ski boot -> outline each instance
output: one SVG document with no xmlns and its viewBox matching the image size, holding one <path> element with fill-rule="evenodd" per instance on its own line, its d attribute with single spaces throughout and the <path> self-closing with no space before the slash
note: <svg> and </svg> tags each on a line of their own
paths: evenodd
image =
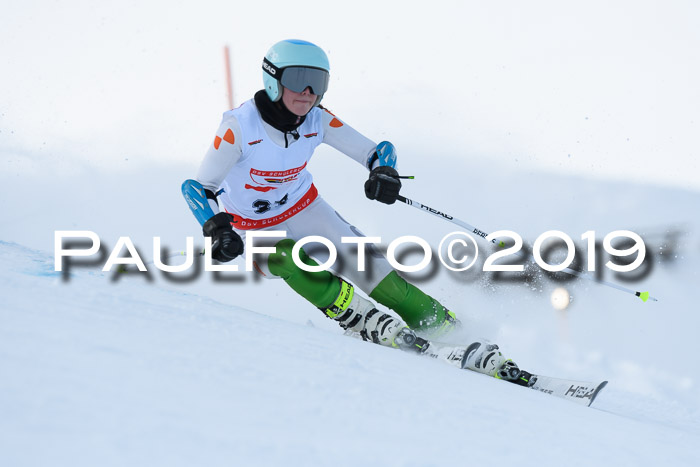
<svg viewBox="0 0 700 467">
<path fill-rule="evenodd" d="M 445 310 L 445 319 L 441 325 L 425 333 L 427 338 L 434 340 L 438 340 L 448 334 L 455 330 L 461 329 L 461 322 L 457 318 L 455 313 L 451 311 Z"/>
<path fill-rule="evenodd" d="M 524 386 L 532 386 L 535 382 L 537 377 L 528 372 L 522 370 L 511 360 L 504 357 L 500 351 L 498 345 L 492 344 L 486 340 L 482 340 L 473 343 L 467 347 L 462 360 L 462 368 L 478 372 Z"/>
<path fill-rule="evenodd" d="M 534 385 L 537 380 L 537 376 L 519 368 L 513 361 L 509 359 L 500 367 L 495 376 L 498 379 L 502 379 L 509 382 L 526 387 L 530 387 Z"/>
<path fill-rule="evenodd" d="M 422 345 L 427 345 L 427 341 L 418 337 L 405 324 L 401 319 L 379 311 L 371 302 L 354 291 L 354 286 L 341 279 L 341 290 L 335 301 L 328 307 L 321 310 L 329 317 L 338 322 L 341 327 L 351 334 L 357 334 L 364 340 L 386 346 L 396 347 L 406 350 L 415 348 L 420 351 Z"/>
<path fill-rule="evenodd" d="M 492 344 L 485 340 L 472 343 L 464 354 L 462 362 L 462 368 L 475 371 L 522 386 L 530 387 L 536 383 L 537 376 L 521 369 L 510 359 L 505 359 L 496 344 Z"/>
<path fill-rule="evenodd" d="M 467 369 L 495 377 L 498 372 L 506 361 L 499 349 L 498 345 L 492 344 L 486 340 L 480 340 L 469 345 L 464 353 L 461 364 L 461 369 Z"/>
<path fill-rule="evenodd" d="M 402 350 L 422 354 L 426 353 L 430 345 L 430 342 L 416 335 L 414 331 L 407 327 L 404 327 L 396 336 L 394 339 L 394 346 Z"/>
</svg>

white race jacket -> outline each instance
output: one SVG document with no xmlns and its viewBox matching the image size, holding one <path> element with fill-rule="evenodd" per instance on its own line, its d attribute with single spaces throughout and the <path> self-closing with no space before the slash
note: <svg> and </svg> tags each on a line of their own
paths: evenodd
<svg viewBox="0 0 700 467">
<path fill-rule="evenodd" d="M 274 128 L 263 121 L 252 99 L 235 109 L 224 113 L 223 119 L 213 143 L 209 149 L 199 170 L 197 180 L 206 188 L 214 192 L 223 191 L 219 196 L 221 208 L 234 216 L 235 228 L 243 230 L 265 228 L 281 223 L 307 207 L 318 195 L 307 165 L 316 147 L 322 143 L 327 143 L 365 166 L 377 145 L 326 110 L 314 106 L 297 130 L 299 136 L 296 140 L 290 133 L 286 134 Z"/>
</svg>

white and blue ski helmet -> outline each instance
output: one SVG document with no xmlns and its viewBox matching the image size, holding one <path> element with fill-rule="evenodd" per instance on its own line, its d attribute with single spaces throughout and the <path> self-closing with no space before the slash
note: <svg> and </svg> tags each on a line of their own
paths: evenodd
<svg viewBox="0 0 700 467">
<path fill-rule="evenodd" d="M 266 91 L 271 100 L 275 102 L 281 99 L 283 86 L 295 92 L 301 92 L 309 86 L 313 94 L 318 96 L 315 105 L 319 104 L 328 87 L 330 66 L 326 53 L 319 47 L 312 43 L 303 40 L 289 39 L 274 44 L 268 51 L 263 60 L 263 82 Z"/>
</svg>

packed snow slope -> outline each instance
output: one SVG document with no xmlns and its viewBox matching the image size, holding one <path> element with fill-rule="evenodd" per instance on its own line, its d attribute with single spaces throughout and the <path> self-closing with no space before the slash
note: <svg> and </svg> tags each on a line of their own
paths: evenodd
<svg viewBox="0 0 700 467">
<path fill-rule="evenodd" d="M 289 322 L 257 312 L 218 303 L 204 297 L 134 284 L 113 285 L 103 273 L 80 271 L 65 281 L 54 270 L 51 256 L 3 241 L 0 246 L 4 295 L 0 333 L 3 378 L 0 382 L 3 466 L 38 465 L 454 465 L 472 464 L 567 465 L 697 465 L 700 434 L 696 413 L 666 398 L 642 397 L 610 384 L 591 409 L 432 361 L 366 343 L 310 326 Z"/>
<path fill-rule="evenodd" d="M 201 272 L 178 279 L 158 272 L 118 274 L 100 272 L 105 258 L 72 269 L 66 277 L 54 271 L 54 230 L 95 230 L 109 253 L 119 236 L 130 236 L 147 262 L 152 258 L 152 237 L 159 236 L 171 250 L 184 249 L 184 237 L 191 234 L 201 244 L 199 228 L 178 192 L 181 181 L 192 176 L 196 166 L 102 172 L 83 167 L 62 174 L 34 171 L 30 162 L 2 173 L 2 200 L 9 200 L 0 233 L 0 466 L 67 465 L 408 465 L 699 465 L 698 377 L 693 362 L 699 352 L 696 298 L 699 238 L 693 215 L 700 201 L 698 193 L 620 182 L 604 182 L 474 166 L 437 177 L 428 162 L 407 158 L 402 170 L 421 177 L 405 184 L 404 193 L 487 230 L 512 229 L 530 242 L 545 230 L 562 229 L 578 242 L 581 233 L 594 229 L 600 238 L 614 229 L 630 229 L 645 237 L 652 269 L 643 277 L 621 284 L 657 295 L 659 302 L 647 302 L 589 281 L 556 282 L 538 271 L 513 281 L 501 281 L 478 271 L 456 276 L 440 269 L 411 278 L 458 313 L 466 328 L 451 339 L 462 342 L 481 335 L 499 343 L 506 354 L 527 369 L 547 375 L 610 382 L 590 409 L 433 361 L 344 337 L 337 326 L 277 281 L 258 280 L 246 272 L 217 275 Z M 364 170 L 348 164 L 344 184 L 332 184 L 334 172 L 346 169 L 344 157 L 322 151 L 312 162 L 320 192 L 367 235 L 381 235 L 385 243 L 401 235 L 421 235 L 435 246 L 454 226 L 405 206 L 384 206 L 361 199 Z M 563 284 L 572 294 L 571 306 L 563 312 L 553 310 L 548 300 L 552 289 Z M 36 185 L 42 187 L 41 196 L 20 196 Z M 602 276 L 607 280 L 621 280 L 609 271 Z"/>
</svg>

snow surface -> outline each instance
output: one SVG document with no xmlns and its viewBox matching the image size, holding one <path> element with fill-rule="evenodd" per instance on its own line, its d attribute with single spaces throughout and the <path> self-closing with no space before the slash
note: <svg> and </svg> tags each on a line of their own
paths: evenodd
<svg viewBox="0 0 700 467">
<path fill-rule="evenodd" d="M 421 358 L 351 339 L 335 333 L 210 300 L 204 297 L 135 283 L 111 284 L 104 274 L 80 270 L 66 282 L 54 270 L 51 255 L 3 241 L 0 245 L 4 302 L 0 332 L 2 413 L 0 450 L 4 465 L 348 465 L 446 465 L 506 463 L 553 465 L 563 462 L 574 465 L 698 465 L 697 441 L 700 434 L 696 407 L 685 407 L 664 393 L 646 396 L 627 390 L 610 374 L 612 382 L 590 409 Z M 602 355 L 603 363 L 614 357 Z"/>
<path fill-rule="evenodd" d="M 507 185 L 511 191 L 484 196 L 444 197 L 431 189 L 429 168 L 409 159 L 403 166 L 429 180 L 407 182 L 406 193 L 489 230 L 512 228 L 529 241 L 548 228 L 562 228 L 575 238 L 587 229 L 605 232 L 624 227 L 646 235 L 654 268 L 644 280 L 624 285 L 651 292 L 661 301 L 644 303 L 630 295 L 586 281 L 565 282 L 573 298 L 566 312 L 552 310 L 548 296 L 559 283 L 537 274 L 530 281 L 498 282 L 479 272 L 456 277 L 439 270 L 429 278 L 418 278 L 420 285 L 456 311 L 467 326 L 455 340 L 487 336 L 526 369 L 554 376 L 611 381 L 590 409 L 435 362 L 345 337 L 340 329 L 278 281 L 253 280 L 245 273 L 226 273 L 218 281 L 208 272 L 179 282 L 153 269 L 149 275 L 101 273 L 102 262 L 73 267 L 68 277 L 54 271 L 53 230 L 95 230 L 109 251 L 120 235 L 130 235 L 146 261 L 152 259 L 152 236 L 162 235 L 164 245 L 184 249 L 184 237 L 191 234 L 200 243 L 199 229 L 179 194 L 179 183 L 193 167 L 145 168 L 122 174 L 76 169 L 75 175 L 56 178 L 41 173 L 33 180 L 53 196 L 30 196 L 3 221 L 0 248 L 2 303 L 0 314 L 0 465 L 403 465 L 408 466 L 518 463 L 522 465 L 698 465 L 700 433 L 697 373 L 694 368 L 699 320 L 692 293 L 697 284 L 698 236 L 692 213 L 700 194 L 679 190 L 480 168 L 447 175 L 447 180 L 476 193 L 486 193 L 491 179 Z M 367 234 L 380 234 L 388 240 L 410 232 L 435 243 L 454 226 L 405 206 L 384 206 L 347 197 L 347 186 L 361 187 L 364 171 L 349 164 L 348 186 L 329 185 L 334 169 L 345 164 L 343 157 L 322 151 L 312 166 L 322 193 Z M 2 198 L 13 199 L 24 189 L 25 173 L 3 172 Z"/>
</svg>

